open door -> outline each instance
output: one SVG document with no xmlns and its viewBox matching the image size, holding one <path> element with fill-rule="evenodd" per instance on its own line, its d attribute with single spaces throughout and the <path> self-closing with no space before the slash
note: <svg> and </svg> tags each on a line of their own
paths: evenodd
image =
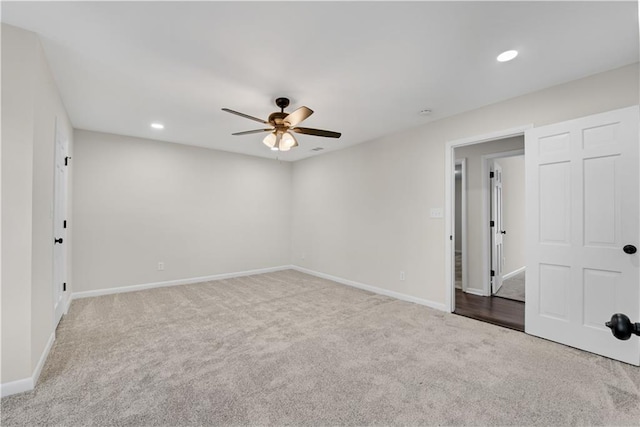
<svg viewBox="0 0 640 427">
<path fill-rule="evenodd" d="M 525 146 L 527 222 L 527 276 L 525 318 L 525 332 L 635 365 L 640 365 L 640 340 L 634 338 L 624 342 L 615 339 L 605 324 L 614 313 L 624 313 L 637 321 L 640 317 L 640 261 L 638 253 L 630 254 L 622 250 L 625 245 L 638 246 L 640 241 L 639 226 L 639 110 L 636 106 L 548 126 L 531 129 L 525 133 Z"/>
<path fill-rule="evenodd" d="M 503 225 L 503 209 L 502 176 L 502 168 L 495 160 L 490 174 L 491 184 L 491 220 L 490 224 L 491 246 L 491 259 L 492 263 L 491 270 L 491 280 L 492 294 L 496 294 L 502 285 L 504 260 L 503 251 L 503 236 L 505 233 Z"/>
</svg>

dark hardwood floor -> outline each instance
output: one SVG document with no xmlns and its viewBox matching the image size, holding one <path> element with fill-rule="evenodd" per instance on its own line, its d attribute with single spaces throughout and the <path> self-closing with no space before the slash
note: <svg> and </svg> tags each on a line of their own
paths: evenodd
<svg viewBox="0 0 640 427">
<path fill-rule="evenodd" d="M 525 303 L 518 301 L 497 297 L 485 297 L 464 293 L 461 289 L 456 289 L 455 300 L 455 309 L 454 313 L 464 316 L 524 332 Z"/>
</svg>

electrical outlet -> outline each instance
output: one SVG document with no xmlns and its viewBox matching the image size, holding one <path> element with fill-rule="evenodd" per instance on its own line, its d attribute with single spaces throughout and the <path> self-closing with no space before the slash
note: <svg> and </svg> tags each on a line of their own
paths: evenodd
<svg viewBox="0 0 640 427">
<path fill-rule="evenodd" d="M 164 262 L 158 262 L 157 269 L 159 271 L 163 271 L 165 269 L 165 265 Z"/>
<path fill-rule="evenodd" d="M 400 280 L 403 281 L 405 280 L 405 273 L 404 271 L 400 271 Z"/>
</svg>

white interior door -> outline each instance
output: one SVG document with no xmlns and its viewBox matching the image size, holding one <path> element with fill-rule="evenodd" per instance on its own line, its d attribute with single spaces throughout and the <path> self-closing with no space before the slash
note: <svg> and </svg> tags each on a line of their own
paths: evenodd
<svg viewBox="0 0 640 427">
<path fill-rule="evenodd" d="M 640 339 L 634 337 L 626 342 L 615 339 L 605 324 L 615 312 L 625 313 L 634 321 L 640 320 L 640 280 L 639 255 L 624 253 L 623 245 L 639 245 L 639 110 L 636 106 L 548 126 L 531 129 L 525 135 L 527 226 L 527 267 L 525 332 L 636 365 L 640 365 Z"/>
<path fill-rule="evenodd" d="M 504 230 L 503 226 L 502 177 L 502 167 L 494 160 L 492 169 L 491 188 L 491 245 L 492 275 L 491 279 L 492 293 L 494 294 L 499 290 L 502 285 L 503 268 L 504 264 L 503 247 L 503 238 Z"/>
<path fill-rule="evenodd" d="M 54 303 L 54 325 L 58 324 L 65 310 L 66 286 L 66 249 L 68 245 L 66 233 L 67 172 L 66 170 L 67 146 L 67 140 L 60 127 L 56 125 L 55 147 L 54 184 L 54 207 L 53 218 L 54 224 L 53 229 L 54 233 L 53 240 L 53 281 Z"/>
</svg>

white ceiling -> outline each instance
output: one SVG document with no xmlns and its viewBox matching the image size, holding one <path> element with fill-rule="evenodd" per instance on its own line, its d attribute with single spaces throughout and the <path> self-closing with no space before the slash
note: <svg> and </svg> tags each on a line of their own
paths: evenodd
<svg viewBox="0 0 640 427">
<path fill-rule="evenodd" d="M 343 148 L 481 106 L 638 61 L 638 2 L 276 2 L 2 2 L 2 21 L 39 34 L 72 123 L 77 128 L 169 141 L 291 161 L 315 155 L 312 148 L 325 147 L 320 153 Z M 287 112 L 305 104 L 316 112 L 302 126 L 343 132 L 341 140 L 298 135 L 300 146 L 286 153 L 274 153 L 261 143 L 263 135 L 230 136 L 234 132 L 261 128 L 260 124 L 220 111 L 225 107 L 263 118 L 278 109 L 272 101 L 282 95 L 292 100 Z M 507 49 L 519 49 L 520 55 L 510 63 L 498 63 L 495 56 Z M 161 121 L 166 127 L 161 131 L 149 128 L 152 121 Z M 428 117 L 419 114 L 425 107 L 434 111 Z"/>
</svg>

